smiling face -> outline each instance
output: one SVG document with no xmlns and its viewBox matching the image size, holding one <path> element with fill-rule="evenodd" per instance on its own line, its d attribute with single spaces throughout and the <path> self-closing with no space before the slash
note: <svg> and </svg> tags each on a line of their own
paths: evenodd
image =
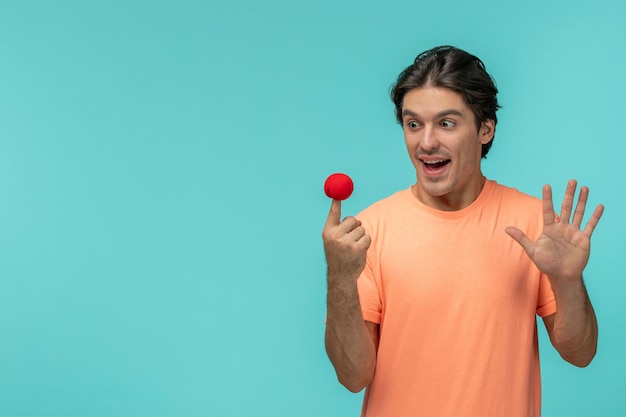
<svg viewBox="0 0 626 417">
<path fill-rule="evenodd" d="M 482 145 L 492 140 L 495 129 L 494 120 L 488 120 L 477 125 L 475 116 L 461 95 L 450 89 L 430 86 L 425 86 L 407 92 L 404 97 L 402 107 L 402 122 L 406 145 L 417 174 L 417 183 L 413 188 L 414 193 L 419 200 L 429 206 L 442 210 L 460 210 L 473 202 L 481 191 L 484 181 L 480 166 Z"/>
</svg>

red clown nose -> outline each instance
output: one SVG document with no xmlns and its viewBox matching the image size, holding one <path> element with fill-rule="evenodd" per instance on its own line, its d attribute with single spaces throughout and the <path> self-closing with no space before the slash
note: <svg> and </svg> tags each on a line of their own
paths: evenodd
<svg viewBox="0 0 626 417">
<path fill-rule="evenodd" d="M 334 173 L 327 178 L 324 185 L 324 190 L 326 195 L 330 198 L 337 200 L 344 200 L 348 198 L 352 194 L 354 187 L 353 181 L 351 179 L 348 175 L 341 173 Z"/>
</svg>

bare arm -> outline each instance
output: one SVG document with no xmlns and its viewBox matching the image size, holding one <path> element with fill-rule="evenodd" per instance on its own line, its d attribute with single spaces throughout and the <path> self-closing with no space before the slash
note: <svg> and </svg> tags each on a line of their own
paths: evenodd
<svg viewBox="0 0 626 417">
<path fill-rule="evenodd" d="M 603 205 L 597 206 L 583 231 L 581 225 L 589 190 L 585 187 L 581 188 L 575 211 L 572 218 L 573 202 L 577 184 L 573 179 L 568 184 L 562 205 L 560 218 L 555 220 L 551 188 L 547 184 L 543 190 L 543 207 L 544 229 L 536 242 L 532 242 L 521 230 L 513 227 L 507 228 L 506 232 L 520 244 L 537 267 L 548 276 L 556 299 L 557 309 L 555 314 L 544 319 L 552 344 L 563 358 L 574 365 L 583 367 L 588 365 L 596 354 L 598 330 L 595 314 L 583 282 L 582 273 L 588 262 L 590 251 L 590 238 L 603 212 Z"/>
<path fill-rule="evenodd" d="M 598 336 L 598 328 L 595 314 L 581 278 L 579 283 L 562 289 L 554 289 L 558 312 L 543 319 L 552 344 L 563 358 L 570 363 L 582 367 L 587 366 L 595 356 Z"/>
<path fill-rule="evenodd" d="M 325 344 L 328 356 L 335 369 L 339 381 L 352 392 L 358 392 L 368 385 L 372 380 L 376 363 L 376 349 L 378 338 L 378 325 L 364 321 L 361 310 L 357 287 L 357 280 L 365 266 L 365 259 L 371 240 L 357 219 L 350 217 L 341 222 L 341 202 L 333 199 L 327 222 L 322 234 L 328 269 L 327 317 L 326 321 Z"/>
</svg>

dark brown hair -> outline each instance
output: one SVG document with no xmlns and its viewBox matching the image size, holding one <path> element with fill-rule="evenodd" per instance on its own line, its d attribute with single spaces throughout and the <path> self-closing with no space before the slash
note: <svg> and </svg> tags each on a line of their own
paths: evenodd
<svg viewBox="0 0 626 417">
<path fill-rule="evenodd" d="M 500 107 L 497 101 L 498 90 L 493 79 L 487 72 L 483 63 L 479 58 L 453 46 L 439 46 L 419 54 L 415 59 L 414 63 L 401 72 L 396 82 L 391 88 L 390 96 L 395 105 L 396 120 L 402 125 L 402 109 L 404 96 L 409 91 L 426 85 L 451 89 L 461 95 L 475 116 L 478 130 L 483 121 L 492 119 L 497 124 L 496 112 Z M 481 157 L 485 158 L 493 143 L 493 139 L 488 143 L 482 145 Z"/>
</svg>

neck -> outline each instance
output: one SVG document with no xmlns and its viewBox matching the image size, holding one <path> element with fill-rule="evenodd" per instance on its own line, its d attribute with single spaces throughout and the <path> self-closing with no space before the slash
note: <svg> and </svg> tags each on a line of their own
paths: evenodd
<svg viewBox="0 0 626 417">
<path fill-rule="evenodd" d="M 479 196 L 484 186 L 486 179 L 482 174 L 475 183 L 470 185 L 461 192 L 451 192 L 441 195 L 433 195 L 426 192 L 418 183 L 414 184 L 411 188 L 413 194 L 419 201 L 428 206 L 441 211 L 456 211 L 461 210 L 472 204 Z"/>
</svg>

